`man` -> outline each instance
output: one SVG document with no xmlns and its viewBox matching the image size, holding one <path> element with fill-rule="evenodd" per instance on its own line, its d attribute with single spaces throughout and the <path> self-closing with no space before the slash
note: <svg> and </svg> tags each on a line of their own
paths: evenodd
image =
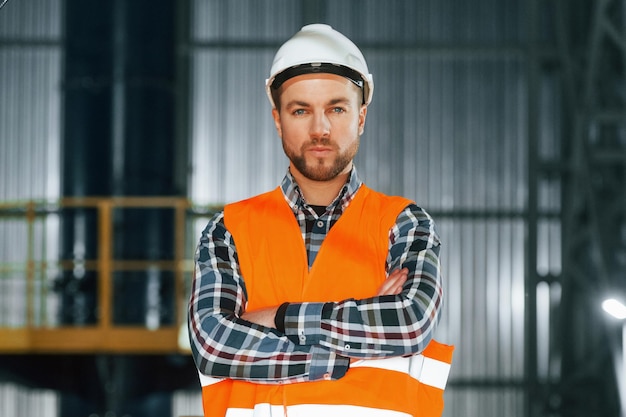
<svg viewBox="0 0 626 417">
<path fill-rule="evenodd" d="M 230 205 L 211 219 L 199 240 L 189 314 L 189 323 L 192 351 L 202 380 L 204 416 L 433 416 L 442 414 L 443 392 L 453 349 L 432 340 L 442 306 L 442 285 L 439 260 L 440 241 L 431 217 L 409 200 L 377 193 L 362 183 L 353 164 L 373 91 L 373 81 L 361 52 L 350 40 L 327 25 L 307 25 L 278 50 L 266 85 L 275 125 L 290 166 L 280 188 Z"/>
</svg>

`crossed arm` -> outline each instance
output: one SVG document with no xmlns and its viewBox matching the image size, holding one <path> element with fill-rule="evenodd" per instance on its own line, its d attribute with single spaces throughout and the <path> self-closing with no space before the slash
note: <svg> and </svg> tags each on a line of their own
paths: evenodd
<svg viewBox="0 0 626 417">
<path fill-rule="evenodd" d="M 399 295 L 408 276 L 408 269 L 405 268 L 393 270 L 381 285 L 377 292 L 374 296 L 378 297 L 386 295 Z M 278 306 L 271 307 L 244 312 L 240 317 L 243 319 L 256 324 L 270 328 L 276 329 L 275 323 L 275 319 L 278 308 Z"/>
<path fill-rule="evenodd" d="M 390 244 L 387 262 L 389 272 L 386 280 L 371 298 L 330 303 L 295 303 L 288 306 L 285 315 L 285 334 L 276 330 L 274 323 L 277 307 L 249 311 L 245 311 L 246 297 L 245 284 L 239 270 L 236 250 L 232 237 L 225 228 L 221 213 L 212 219 L 203 233 L 197 253 L 195 276 L 190 303 L 189 322 L 192 352 L 199 370 L 208 376 L 250 380 L 260 383 L 294 382 L 318 380 L 330 375 L 331 379 L 341 378 L 349 368 L 350 358 L 375 358 L 419 353 L 429 342 L 439 317 L 442 289 L 439 267 L 439 242 L 430 216 L 415 206 L 410 206 L 398 216 L 396 226 L 390 232 Z M 306 318 L 307 327 L 304 335 L 297 333 L 295 323 L 302 322 L 301 318 Z M 346 340 L 350 340 L 350 352 L 346 351 Z"/>
</svg>

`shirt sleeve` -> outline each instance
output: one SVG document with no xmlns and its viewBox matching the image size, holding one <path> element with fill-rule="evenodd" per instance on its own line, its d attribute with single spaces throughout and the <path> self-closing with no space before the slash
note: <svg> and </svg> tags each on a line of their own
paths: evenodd
<svg viewBox="0 0 626 417">
<path fill-rule="evenodd" d="M 302 345 L 319 345 L 341 355 L 362 359 L 409 355 L 421 352 L 428 344 L 439 321 L 443 292 L 440 262 L 440 242 L 433 219 L 422 209 L 412 204 L 400 213 L 389 233 L 389 248 L 386 263 L 387 273 L 400 268 L 408 268 L 408 278 L 400 295 L 381 296 L 362 299 L 350 299 L 334 303 L 290 303 L 285 312 L 285 334 L 295 343 Z"/>
<path fill-rule="evenodd" d="M 245 284 L 240 272 L 235 244 L 223 221 L 223 211 L 211 218 L 201 236 L 195 257 L 195 269 L 190 298 L 188 322 L 192 354 L 199 372 L 211 377 L 248 380 L 258 383 L 274 383 L 311 381 L 323 379 L 338 379 L 345 375 L 349 365 L 349 359 L 339 355 L 325 347 L 295 344 L 283 334 L 275 330 L 241 319 L 247 300 Z"/>
</svg>

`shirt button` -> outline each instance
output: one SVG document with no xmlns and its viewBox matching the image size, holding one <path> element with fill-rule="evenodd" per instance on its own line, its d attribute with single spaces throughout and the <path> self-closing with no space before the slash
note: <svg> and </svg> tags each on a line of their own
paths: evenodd
<svg viewBox="0 0 626 417">
<path fill-rule="evenodd" d="M 350 348 L 351 348 L 349 344 L 346 344 L 344 347 L 345 350 L 350 350 Z"/>
<path fill-rule="evenodd" d="M 324 227 L 324 222 L 320 220 L 317 221 L 317 226 L 320 228 Z"/>
<path fill-rule="evenodd" d="M 299 339 L 301 343 L 305 343 L 306 339 L 306 336 L 303 334 L 302 333 L 299 337 Z"/>
<path fill-rule="evenodd" d="M 331 379 L 331 375 L 329 373 L 325 373 L 323 377 L 325 380 L 329 380 Z"/>
</svg>

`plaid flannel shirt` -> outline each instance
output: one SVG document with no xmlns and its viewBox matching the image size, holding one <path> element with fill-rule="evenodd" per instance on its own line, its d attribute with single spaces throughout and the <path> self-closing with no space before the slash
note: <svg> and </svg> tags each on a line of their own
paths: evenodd
<svg viewBox="0 0 626 417">
<path fill-rule="evenodd" d="M 349 368 L 350 358 L 365 359 L 409 355 L 421 352 L 428 343 L 438 322 L 442 301 L 442 282 L 439 259 L 440 242 L 432 218 L 422 209 L 412 203 L 400 213 L 389 233 L 389 247 L 386 263 L 387 273 L 405 266 L 410 272 L 400 295 L 372 297 L 365 299 L 323 303 L 290 303 L 285 313 L 285 333 L 240 319 L 245 309 L 247 298 L 245 280 L 239 268 L 237 252 L 232 236 L 225 227 L 223 212 L 217 213 L 209 222 L 202 234 L 196 253 L 195 274 L 189 306 L 189 329 L 193 357 L 200 372 L 211 377 L 240 379 L 261 383 L 299 382 L 341 378 Z M 362 183 L 354 167 L 351 176 L 337 197 L 320 217 L 306 202 L 289 171 L 280 186 L 300 225 L 307 250 L 310 268 L 327 233 L 350 203 Z M 327 225 L 323 232 L 310 226 L 320 219 Z"/>
</svg>

